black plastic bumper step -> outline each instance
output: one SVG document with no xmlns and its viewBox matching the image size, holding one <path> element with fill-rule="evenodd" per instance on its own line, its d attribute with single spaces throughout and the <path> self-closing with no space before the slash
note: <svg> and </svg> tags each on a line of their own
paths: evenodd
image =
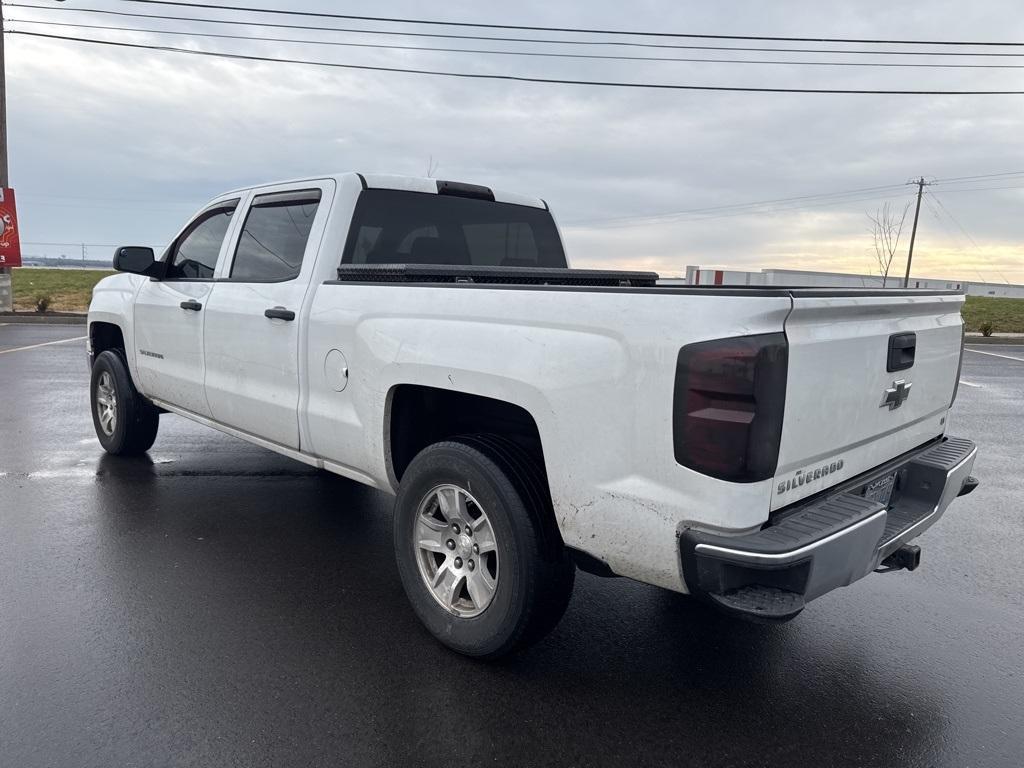
<svg viewBox="0 0 1024 768">
<path fill-rule="evenodd" d="M 804 545 L 825 538 L 875 514 L 886 507 L 884 503 L 852 494 L 844 493 L 820 501 L 793 512 L 774 525 L 752 533 L 719 541 L 729 547 L 752 553 L 773 554 L 795 550 Z"/>
<path fill-rule="evenodd" d="M 933 513 L 947 482 L 947 475 L 975 451 L 975 444 L 969 440 L 958 438 L 950 438 L 919 455 L 906 465 L 900 491 L 888 511 L 885 529 L 880 544 L 884 555 L 888 555 L 896 545 L 897 539 L 907 531 L 927 520 Z M 976 479 L 968 477 L 965 482 L 974 481 L 968 493 L 978 484 Z M 962 486 L 952 490 L 959 496 L 965 490 Z"/>
<path fill-rule="evenodd" d="M 713 594 L 709 597 L 722 608 L 740 613 L 748 618 L 762 618 L 769 621 L 784 621 L 793 617 L 805 607 L 805 600 L 801 594 L 769 586 L 751 585 L 723 594 Z"/>
</svg>

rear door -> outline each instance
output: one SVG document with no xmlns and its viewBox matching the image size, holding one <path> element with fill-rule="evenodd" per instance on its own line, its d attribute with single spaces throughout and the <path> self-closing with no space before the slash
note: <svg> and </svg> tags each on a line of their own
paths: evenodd
<svg viewBox="0 0 1024 768">
<path fill-rule="evenodd" d="M 165 270 L 163 279 L 145 281 L 134 303 L 135 323 L 136 364 L 144 394 L 200 415 L 209 416 L 210 412 L 204 392 L 204 374 L 203 325 L 217 265 L 223 262 L 240 198 L 236 197 L 212 203 L 188 224 L 165 254 Z"/>
<path fill-rule="evenodd" d="M 299 350 L 304 334 L 302 309 L 333 194 L 333 181 L 272 186 L 254 191 L 237 231 L 231 258 L 210 297 L 205 326 L 206 394 L 214 420 L 284 446 L 299 449 Z"/>
<path fill-rule="evenodd" d="M 926 295 L 897 292 L 853 296 L 823 291 L 794 292 L 793 309 L 784 326 L 789 346 L 789 360 L 786 401 L 778 467 L 773 488 L 773 510 L 873 468 L 944 433 L 958 372 L 962 338 L 961 295 Z"/>
</svg>

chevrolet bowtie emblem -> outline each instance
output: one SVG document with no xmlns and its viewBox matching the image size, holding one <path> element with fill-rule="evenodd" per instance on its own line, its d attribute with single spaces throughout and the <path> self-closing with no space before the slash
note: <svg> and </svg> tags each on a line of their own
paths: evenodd
<svg viewBox="0 0 1024 768">
<path fill-rule="evenodd" d="M 892 386 L 886 389 L 880 407 L 888 407 L 890 411 L 898 408 L 908 399 L 912 385 L 904 380 L 894 381 Z"/>
</svg>

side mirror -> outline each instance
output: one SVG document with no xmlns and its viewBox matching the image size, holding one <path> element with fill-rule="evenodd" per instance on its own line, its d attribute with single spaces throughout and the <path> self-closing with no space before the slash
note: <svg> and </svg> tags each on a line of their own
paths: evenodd
<svg viewBox="0 0 1024 768">
<path fill-rule="evenodd" d="M 156 261 L 153 249 L 148 247 L 141 247 L 128 246 L 118 248 L 115 252 L 113 262 L 114 270 L 154 277 L 159 277 L 161 264 Z"/>
</svg>

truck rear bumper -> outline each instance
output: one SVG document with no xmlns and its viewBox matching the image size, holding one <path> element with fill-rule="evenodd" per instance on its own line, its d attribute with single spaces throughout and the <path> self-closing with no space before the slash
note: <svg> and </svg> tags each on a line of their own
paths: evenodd
<svg viewBox="0 0 1024 768">
<path fill-rule="evenodd" d="M 977 448 L 969 439 L 946 438 L 903 456 L 818 497 L 778 513 L 767 526 L 756 532 L 733 537 L 689 528 L 679 539 L 683 573 L 690 591 L 731 612 L 763 620 L 785 620 L 799 613 L 807 602 L 838 587 L 847 585 L 883 566 L 916 568 L 916 552 L 903 547 L 937 521 L 956 497 L 971 492 L 978 483 L 971 475 Z M 891 488 L 890 498 L 871 498 L 878 487 Z"/>
</svg>

